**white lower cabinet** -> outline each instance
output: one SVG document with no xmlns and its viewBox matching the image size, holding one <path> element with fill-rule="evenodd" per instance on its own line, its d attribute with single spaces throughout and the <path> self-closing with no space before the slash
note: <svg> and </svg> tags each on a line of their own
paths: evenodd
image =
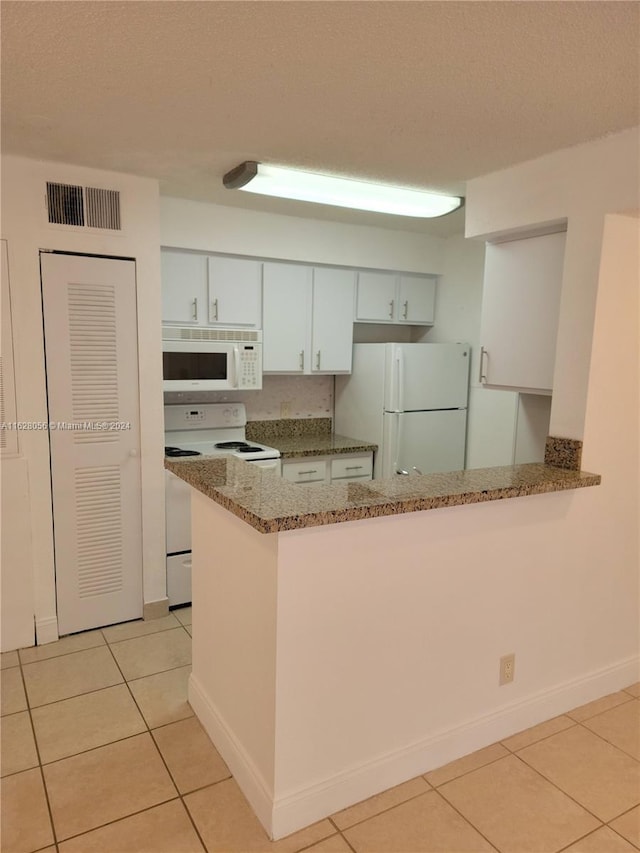
<svg viewBox="0 0 640 853">
<path fill-rule="evenodd" d="M 327 467 L 326 460 L 315 457 L 304 457 L 306 458 L 288 461 L 284 460 L 282 464 L 282 476 L 289 481 L 295 483 L 325 482 L 327 477 Z"/>
<path fill-rule="evenodd" d="M 263 372 L 296 374 L 347 373 L 351 372 L 353 334 L 353 311 L 355 276 L 353 271 L 330 268 L 315 268 L 304 264 L 264 262 L 263 268 Z"/>
<path fill-rule="evenodd" d="M 343 454 L 332 456 L 311 456 L 300 459 L 282 460 L 282 477 L 294 483 L 322 483 L 343 482 L 353 480 L 371 480 L 373 469 L 373 454 L 369 452 L 357 454 Z"/>
</svg>

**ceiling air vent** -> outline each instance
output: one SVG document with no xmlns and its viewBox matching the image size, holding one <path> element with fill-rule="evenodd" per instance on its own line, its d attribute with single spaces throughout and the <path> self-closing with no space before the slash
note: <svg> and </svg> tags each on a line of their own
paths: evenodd
<svg viewBox="0 0 640 853">
<path fill-rule="evenodd" d="M 119 191 L 47 182 L 47 199 L 48 221 L 52 223 L 108 230 L 121 230 L 120 195 Z"/>
</svg>

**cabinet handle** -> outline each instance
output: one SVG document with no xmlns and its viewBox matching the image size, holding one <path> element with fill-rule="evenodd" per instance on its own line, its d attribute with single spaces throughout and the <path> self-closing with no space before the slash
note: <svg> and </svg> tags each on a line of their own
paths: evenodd
<svg viewBox="0 0 640 853">
<path fill-rule="evenodd" d="M 300 475 L 304 475 L 317 473 L 317 469 L 310 469 L 312 470 L 299 471 L 298 474 Z"/>
<path fill-rule="evenodd" d="M 484 359 L 486 355 L 488 361 L 488 351 L 482 346 L 480 352 L 479 369 L 479 383 L 487 382 L 487 375 L 485 371 L 483 373 Z"/>
<path fill-rule="evenodd" d="M 364 466 L 360 465 L 357 465 L 353 466 L 347 466 L 346 465 L 345 470 L 358 470 L 362 468 Z"/>
<path fill-rule="evenodd" d="M 320 370 L 321 356 L 321 352 L 319 349 L 316 355 L 316 370 Z"/>
<path fill-rule="evenodd" d="M 389 303 L 389 316 L 392 320 L 393 319 L 394 311 L 394 307 L 395 301 L 393 298 Z"/>
<path fill-rule="evenodd" d="M 213 321 L 218 321 L 218 300 L 216 297 L 212 302 Z"/>
<path fill-rule="evenodd" d="M 403 319 L 407 320 L 408 316 L 408 300 L 406 300 L 403 304 Z"/>
<path fill-rule="evenodd" d="M 198 319 L 198 299 L 194 298 L 192 302 L 192 319 L 195 321 L 199 320 Z"/>
<path fill-rule="evenodd" d="M 303 350 L 301 351 L 300 352 L 300 370 L 304 371 L 304 350 Z"/>
</svg>

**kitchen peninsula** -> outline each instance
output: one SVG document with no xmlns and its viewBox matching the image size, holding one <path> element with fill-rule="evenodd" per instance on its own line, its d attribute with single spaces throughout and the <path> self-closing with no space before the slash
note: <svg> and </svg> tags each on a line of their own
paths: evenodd
<svg viewBox="0 0 640 853">
<path fill-rule="evenodd" d="M 295 485 L 238 459 L 166 460 L 164 466 L 192 485 L 193 573 L 193 667 L 189 690 L 190 702 L 270 836 L 278 839 L 331 813 L 511 733 L 515 724 L 509 715 L 469 723 L 462 700 L 467 689 L 488 692 L 498 688 L 484 683 L 484 664 L 459 681 L 443 679 L 447 658 L 455 660 L 459 643 L 474 643 L 478 630 L 491 635 L 490 613 L 482 611 L 478 573 L 456 553 L 460 542 L 473 533 L 487 550 L 500 550 L 500 520 L 488 511 L 487 502 L 502 501 L 509 516 L 513 496 L 548 502 L 549 519 L 568 513 L 577 490 L 600 483 L 599 476 L 561 467 L 562 447 L 551 465 L 529 465 L 328 485 Z M 515 572 L 523 555 L 513 554 Z"/>
</svg>

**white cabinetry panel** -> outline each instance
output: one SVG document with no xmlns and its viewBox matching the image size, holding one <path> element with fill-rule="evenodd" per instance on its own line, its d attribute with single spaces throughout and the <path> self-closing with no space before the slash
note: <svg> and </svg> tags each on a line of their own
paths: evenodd
<svg viewBox="0 0 640 853">
<path fill-rule="evenodd" d="M 162 312 L 163 323 L 186 325 L 206 324 L 208 308 L 207 289 L 207 260 L 206 256 L 193 253 L 163 250 L 161 256 Z"/>
<path fill-rule="evenodd" d="M 435 278 L 420 276 L 399 275 L 398 304 L 398 321 L 416 324 L 433 324 L 435 307 Z"/>
<path fill-rule="evenodd" d="M 344 482 L 354 480 L 371 480 L 373 469 L 373 452 L 368 452 L 354 454 L 340 454 L 333 456 L 310 456 L 300 459 L 282 460 L 282 476 L 289 481 L 296 483 L 321 483 Z"/>
<path fill-rule="evenodd" d="M 308 318 L 310 305 L 312 272 L 311 268 L 301 265 L 265 262 L 263 268 L 263 368 L 265 372 L 304 373 L 309 366 L 308 337 Z"/>
<path fill-rule="evenodd" d="M 552 389 L 565 242 L 565 232 L 487 245 L 486 250 L 481 329 L 481 351 L 480 381 L 488 387 L 501 387 L 540 393 L 549 393 Z"/>
<path fill-rule="evenodd" d="M 262 263 L 256 260 L 217 256 L 208 258 L 209 310 L 208 321 L 210 325 L 261 327 L 261 283 Z"/>
<path fill-rule="evenodd" d="M 393 322 L 396 309 L 396 275 L 389 273 L 370 271 L 359 271 L 357 275 L 356 321 L 385 322 Z"/>
<path fill-rule="evenodd" d="M 314 268 L 308 265 L 265 262 L 263 276 L 263 366 L 264 372 L 296 373 L 300 374 L 347 373 L 351 370 L 353 336 L 353 311 L 355 275 L 352 271 L 332 268 Z"/>
<path fill-rule="evenodd" d="M 353 271 L 327 268 L 314 268 L 313 273 L 312 344 L 312 359 L 311 368 L 313 372 L 336 373 L 350 372 L 352 363 L 353 325 L 353 312 L 355 277 Z"/>
<path fill-rule="evenodd" d="M 357 275 L 356 321 L 365 322 L 423 325 L 432 325 L 434 321 L 436 281 L 434 276 L 400 274 L 372 271 L 359 271 Z"/>
</svg>

